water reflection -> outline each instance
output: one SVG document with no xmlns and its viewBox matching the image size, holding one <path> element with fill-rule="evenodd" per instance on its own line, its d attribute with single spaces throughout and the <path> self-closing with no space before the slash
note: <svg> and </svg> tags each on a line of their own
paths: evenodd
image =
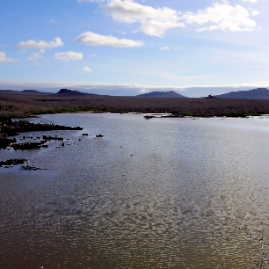
<svg viewBox="0 0 269 269">
<path fill-rule="evenodd" d="M 12 152 L 0 151 L 2 157 L 19 155 L 29 157 L 35 166 L 41 166 L 47 170 L 26 172 L 1 169 L 0 190 L 1 213 L 0 217 L 1 229 L 0 268 L 37 268 L 42 265 L 46 268 L 221 268 L 222 263 L 227 268 L 251 268 L 253 264 L 253 253 L 248 246 L 245 237 L 237 228 L 247 225 L 251 231 L 263 229 L 268 239 L 268 167 L 265 163 L 269 156 L 266 147 L 268 140 L 267 133 L 258 128 L 237 128 L 254 124 L 244 119 L 206 119 L 194 121 L 190 119 L 156 119 L 149 121 L 144 120 L 142 115 L 88 114 L 75 114 L 51 115 L 44 119 L 58 124 L 79 125 L 85 128 L 82 132 L 64 132 L 63 136 L 71 143 L 60 149 L 54 145 L 36 152 Z M 104 138 L 95 138 L 96 133 L 104 133 Z M 87 137 L 82 136 L 84 132 L 89 133 Z"/>
</svg>

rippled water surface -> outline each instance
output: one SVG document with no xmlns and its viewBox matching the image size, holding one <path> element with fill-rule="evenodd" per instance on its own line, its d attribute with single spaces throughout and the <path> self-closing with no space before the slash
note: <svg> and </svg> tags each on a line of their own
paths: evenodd
<svg viewBox="0 0 269 269">
<path fill-rule="evenodd" d="M 100 268 L 225 268 L 252 268 L 257 257 L 250 246 L 256 240 L 250 240 L 239 228 L 247 226 L 248 231 L 255 235 L 260 231 L 269 242 L 269 198 L 268 194 L 269 180 L 269 119 L 265 117 L 244 119 L 215 118 L 207 119 L 159 119 L 145 120 L 142 114 L 69 114 L 49 115 L 34 120 L 70 126 L 82 126 L 84 131 L 61 131 L 34 133 L 34 135 L 58 135 L 64 137 L 64 148 L 59 141 L 54 141 L 45 149 L 27 151 L 0 150 L 0 161 L 15 158 L 25 158 L 30 160 L 30 164 L 43 169 L 36 171 L 21 171 L 20 166 L 11 168 L 0 168 L 0 269 L 13 268 L 36 269 L 42 265 L 46 269 L 65 268 L 69 269 Z M 97 138 L 95 134 L 103 134 L 103 138 Z"/>
</svg>

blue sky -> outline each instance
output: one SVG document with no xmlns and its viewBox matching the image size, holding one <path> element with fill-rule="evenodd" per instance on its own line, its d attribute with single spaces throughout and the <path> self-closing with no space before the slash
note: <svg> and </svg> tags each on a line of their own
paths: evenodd
<svg viewBox="0 0 269 269">
<path fill-rule="evenodd" d="M 0 0 L 0 89 L 35 89 L 49 91 L 57 91 L 63 87 L 92 93 L 115 95 L 133 95 L 154 90 L 161 91 L 174 90 L 188 97 L 198 97 L 210 94 L 218 94 L 233 90 L 251 89 L 255 87 L 269 87 L 269 16 L 269 0 L 177 0 L 47 0 Z"/>
</svg>

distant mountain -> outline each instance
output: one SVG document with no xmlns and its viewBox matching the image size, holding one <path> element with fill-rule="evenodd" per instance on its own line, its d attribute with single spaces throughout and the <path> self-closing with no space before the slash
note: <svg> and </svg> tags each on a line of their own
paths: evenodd
<svg viewBox="0 0 269 269">
<path fill-rule="evenodd" d="M 154 98 L 188 98 L 184 96 L 173 91 L 165 92 L 160 92 L 154 91 L 156 92 L 153 92 L 137 95 L 137 97 L 141 97 Z"/>
<path fill-rule="evenodd" d="M 251 90 L 247 91 L 243 91 L 231 92 L 224 94 L 218 95 L 215 97 L 221 98 L 240 99 L 261 99 L 268 100 L 269 98 L 269 90 L 265 88 L 258 88 L 256 89 Z"/>
<path fill-rule="evenodd" d="M 0 93 L 3 94 L 13 94 L 20 93 L 20 92 L 13 90 L 0 90 Z"/>
<path fill-rule="evenodd" d="M 79 92 L 80 91 L 75 91 L 67 89 L 62 89 L 57 93 L 55 94 L 59 96 L 65 96 L 67 97 L 72 96 L 80 96 L 91 95 L 91 94 Z"/>
<path fill-rule="evenodd" d="M 16 90 L 0 90 L 0 93 L 3 94 L 21 95 L 48 95 L 53 94 L 48 92 L 43 92 L 35 90 L 24 90 L 20 91 Z"/>
<path fill-rule="evenodd" d="M 20 92 L 21 94 L 34 95 L 49 95 L 53 93 L 48 92 L 43 92 L 35 90 L 24 90 Z"/>
</svg>

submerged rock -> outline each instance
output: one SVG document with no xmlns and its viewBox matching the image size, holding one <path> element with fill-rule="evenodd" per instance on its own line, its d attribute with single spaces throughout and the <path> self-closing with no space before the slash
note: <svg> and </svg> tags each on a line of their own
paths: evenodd
<svg viewBox="0 0 269 269">
<path fill-rule="evenodd" d="M 54 136 L 48 136 L 44 135 L 42 136 L 43 140 L 47 141 L 56 140 L 63 141 L 63 138 L 61 137 L 56 136 L 52 137 Z"/>
<path fill-rule="evenodd" d="M 39 170 L 41 169 L 33 166 L 27 165 L 25 166 L 21 166 L 22 171 L 23 170 L 31 171 L 32 170 L 36 170 L 34 171 Z"/>
<path fill-rule="evenodd" d="M 19 150 L 32 149 L 38 149 L 43 146 L 46 146 L 42 144 L 44 144 L 44 141 L 40 141 L 42 142 L 33 142 L 21 143 L 17 143 L 11 144 L 11 147 L 15 149 L 16 150 L 21 149 Z"/>
</svg>

